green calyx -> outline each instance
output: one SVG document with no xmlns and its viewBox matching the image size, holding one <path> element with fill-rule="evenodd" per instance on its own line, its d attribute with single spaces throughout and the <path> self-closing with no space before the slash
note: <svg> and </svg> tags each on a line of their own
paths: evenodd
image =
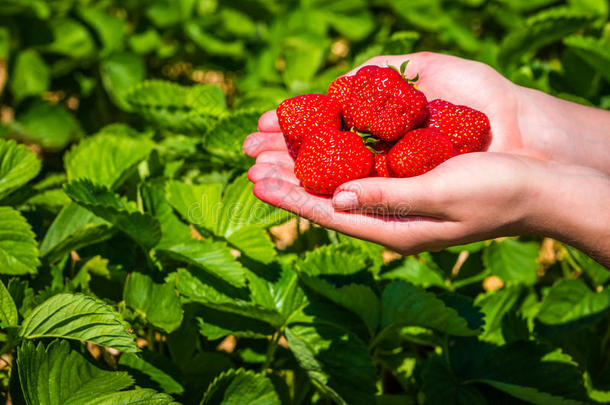
<svg viewBox="0 0 610 405">
<path fill-rule="evenodd" d="M 413 85 L 416 86 L 413 84 L 419 80 L 419 74 L 417 74 L 412 78 L 410 78 L 406 77 L 406 68 L 408 64 L 410 61 L 409 60 L 405 60 L 400 66 L 399 68 L 390 65 L 389 67 L 393 69 L 401 75 L 408 83 Z"/>
<path fill-rule="evenodd" d="M 355 133 L 361 137 L 365 146 L 375 154 L 379 154 L 382 152 L 375 150 L 374 146 L 375 147 L 380 141 L 380 140 L 376 138 L 372 134 L 359 131 L 352 127 L 350 131 Z"/>
</svg>

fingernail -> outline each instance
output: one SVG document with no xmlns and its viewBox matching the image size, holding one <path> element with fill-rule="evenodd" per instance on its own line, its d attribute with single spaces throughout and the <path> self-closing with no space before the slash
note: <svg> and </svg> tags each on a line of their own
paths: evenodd
<svg viewBox="0 0 610 405">
<path fill-rule="evenodd" d="M 347 210 L 356 208 L 358 205 L 358 200 L 357 195 L 353 192 L 346 191 L 342 191 L 333 197 L 333 204 L 334 208 L 342 210 Z"/>
</svg>

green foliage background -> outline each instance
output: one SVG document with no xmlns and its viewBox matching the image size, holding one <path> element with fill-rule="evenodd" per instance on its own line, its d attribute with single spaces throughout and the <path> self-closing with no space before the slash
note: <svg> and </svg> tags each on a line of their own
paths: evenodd
<svg viewBox="0 0 610 405">
<path fill-rule="evenodd" d="M 244 174 L 253 161 L 241 153 L 242 140 L 255 129 L 258 115 L 291 95 L 324 91 L 331 79 L 374 56 L 423 50 L 451 53 L 486 62 L 515 82 L 584 104 L 610 109 L 610 25 L 606 0 L 370 0 L 147 0 L 0 0 L 0 339 L 2 400 L 18 404 L 357 404 L 569 404 L 610 402 L 609 272 L 577 250 L 548 239 L 525 238 L 488 241 L 410 257 L 395 257 L 378 246 L 314 227 L 299 227 L 291 216 L 257 201 Z M 297 238 L 286 243 L 273 238 L 268 228 L 284 223 L 284 232 Z"/>
</svg>

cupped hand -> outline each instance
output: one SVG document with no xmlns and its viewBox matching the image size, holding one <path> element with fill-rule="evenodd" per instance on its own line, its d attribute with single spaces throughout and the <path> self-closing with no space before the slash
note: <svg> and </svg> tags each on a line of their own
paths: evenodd
<svg viewBox="0 0 610 405">
<path fill-rule="evenodd" d="M 254 194 L 264 201 L 297 214 L 327 228 L 384 245 L 404 254 L 441 249 L 448 246 L 501 236 L 518 234 L 528 229 L 528 213 L 532 211 L 529 206 L 535 200 L 537 175 L 547 163 L 529 157 L 499 153 L 473 153 L 461 155 L 451 159 L 426 174 L 410 178 L 369 178 L 348 182 L 339 187 L 332 198 L 311 195 L 302 188 L 293 172 L 294 162 L 285 151 L 267 151 L 258 155 L 256 163 L 249 171 L 249 179 L 254 182 Z"/>
<path fill-rule="evenodd" d="M 456 104 L 467 105 L 484 112 L 490 118 L 492 135 L 487 152 L 465 154 L 451 159 L 424 175 L 411 178 L 368 178 L 347 183 L 339 187 L 333 198 L 317 196 L 307 193 L 300 185 L 294 174 L 294 161 L 289 155 L 274 110 L 260 116 L 258 132 L 249 135 L 244 144 L 244 152 L 258 159 L 249 172 L 249 179 L 255 183 L 254 192 L 261 200 L 295 213 L 323 226 L 363 239 L 379 243 L 405 254 L 428 250 L 436 250 L 452 245 L 523 232 L 528 210 L 527 205 L 533 168 L 545 163 L 527 156 L 540 156 L 538 152 L 524 147 L 523 137 L 519 127 L 519 89 L 487 65 L 451 56 L 428 53 L 418 53 L 404 56 L 384 56 L 371 59 L 367 64 L 399 66 L 408 58 L 407 76 L 420 75 L 417 85 L 430 99 L 442 98 Z"/>
</svg>

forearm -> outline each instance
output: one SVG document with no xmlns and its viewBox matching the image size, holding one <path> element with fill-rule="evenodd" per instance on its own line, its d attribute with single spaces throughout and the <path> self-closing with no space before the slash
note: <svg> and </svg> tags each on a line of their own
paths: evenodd
<svg viewBox="0 0 610 405">
<path fill-rule="evenodd" d="M 610 174 L 610 112 L 562 100 L 536 90 L 519 87 L 520 94 L 519 103 L 519 123 L 525 147 L 543 152 L 551 159 L 560 162 L 575 164 L 591 167 Z"/>
<path fill-rule="evenodd" d="M 543 173 L 537 176 L 531 193 L 530 226 L 538 233 L 549 236 L 576 247 L 585 252 L 610 270 L 610 176 L 598 171 L 587 168 L 557 163 L 549 163 Z"/>
</svg>

